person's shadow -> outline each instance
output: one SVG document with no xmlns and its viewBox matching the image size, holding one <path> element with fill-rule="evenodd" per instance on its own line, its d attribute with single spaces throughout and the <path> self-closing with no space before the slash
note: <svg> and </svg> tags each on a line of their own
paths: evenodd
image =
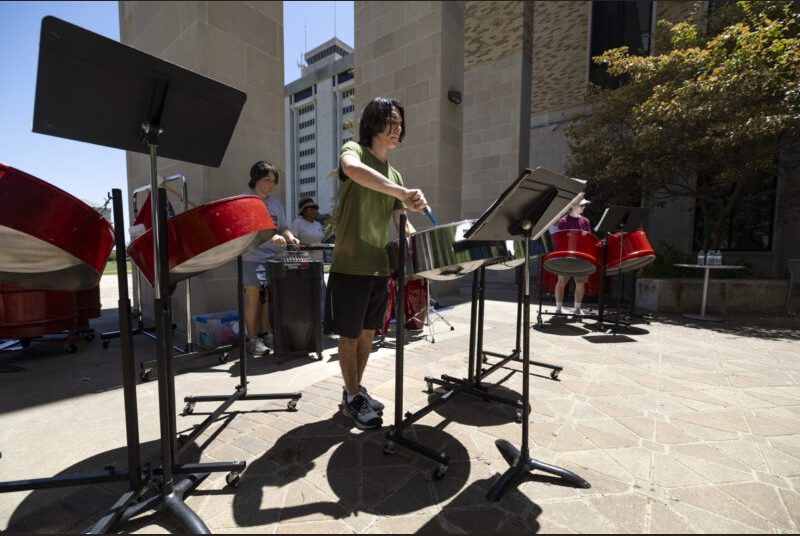
<svg viewBox="0 0 800 536">
<path fill-rule="evenodd" d="M 383 451 L 385 430 L 361 432 L 355 430 L 351 421 L 338 412 L 330 418 L 296 428 L 282 436 L 262 457 L 248 465 L 233 501 L 233 516 L 239 526 L 259 526 L 318 514 L 339 519 L 357 515 L 361 512 L 389 515 L 413 512 L 451 497 L 466 483 L 469 473 L 469 459 L 466 448 L 446 432 L 417 424 L 404 432 L 406 436 L 431 448 L 446 450 L 453 461 L 441 482 L 432 478 L 433 461 L 397 447 L 394 455 L 386 455 Z M 293 483 L 281 508 L 279 489 Z M 274 492 L 275 501 L 265 500 L 265 495 Z M 263 502 L 272 502 L 274 507 L 263 507 Z M 327 460 L 326 470 L 317 468 Z"/>
</svg>

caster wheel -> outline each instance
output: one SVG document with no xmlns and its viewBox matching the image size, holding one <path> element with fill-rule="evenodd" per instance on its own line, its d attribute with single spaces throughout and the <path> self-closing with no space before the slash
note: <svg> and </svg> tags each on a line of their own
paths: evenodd
<svg viewBox="0 0 800 536">
<path fill-rule="evenodd" d="M 192 414 L 194 409 L 195 404 L 193 402 L 187 403 L 184 408 L 183 413 L 186 415 Z"/>
<path fill-rule="evenodd" d="M 557 370 L 553 370 L 550 375 L 550 376 L 553 380 L 557 380 L 559 375 L 559 372 L 561 372 Z"/>
<path fill-rule="evenodd" d="M 239 485 L 240 481 L 241 478 L 240 473 L 233 472 L 226 475 L 226 482 L 229 486 L 233 487 L 237 487 Z"/>
<path fill-rule="evenodd" d="M 432 476 L 434 480 L 441 480 L 445 475 L 447 471 L 449 465 L 441 464 L 433 471 Z"/>
<path fill-rule="evenodd" d="M 103 349 L 107 349 L 109 346 L 109 342 L 111 342 L 107 339 L 103 339 L 102 342 L 102 347 Z"/>
<path fill-rule="evenodd" d="M 427 391 L 425 391 L 429 394 L 432 394 L 433 392 L 433 386 L 432 382 L 427 382 Z"/>
<path fill-rule="evenodd" d="M 517 410 L 516 412 L 516 416 L 515 417 L 516 423 L 522 423 L 523 417 L 522 411 L 521 410 Z"/>
<path fill-rule="evenodd" d="M 20 344 L 22 348 L 29 348 L 31 344 L 31 339 L 27 338 L 24 338 L 20 340 Z"/>
<path fill-rule="evenodd" d="M 450 327 L 450 331 L 454 331 L 455 328 L 452 326 Z"/>
<path fill-rule="evenodd" d="M 488 362 L 488 358 L 484 355 L 482 358 L 482 362 L 485 364 L 489 363 Z"/>
<path fill-rule="evenodd" d="M 222 364 L 224 364 L 228 362 L 228 358 L 229 354 L 228 352 L 225 352 L 218 357 L 218 361 Z"/>
<path fill-rule="evenodd" d="M 95 336 L 94 334 L 88 334 L 84 336 L 84 338 L 86 341 L 90 341 L 94 340 Z"/>
<path fill-rule="evenodd" d="M 66 353 L 71 354 L 76 352 L 77 351 L 77 347 L 76 346 L 72 344 L 67 344 L 64 349 Z"/>
<path fill-rule="evenodd" d="M 186 441 L 186 437 L 187 436 L 183 435 L 178 436 L 176 443 L 177 442 L 178 447 L 182 447 L 185 445 Z"/>
<path fill-rule="evenodd" d="M 140 373 L 140 379 L 144 382 L 150 381 L 151 377 L 152 369 L 143 369 Z"/>
<path fill-rule="evenodd" d="M 384 455 L 391 455 L 395 454 L 395 451 L 393 443 L 389 442 L 388 442 L 383 446 L 383 451 Z"/>
<path fill-rule="evenodd" d="M 317 357 L 319 361 L 322 361 L 323 359 L 323 354 L 321 353 L 317 353 Z"/>
<path fill-rule="evenodd" d="M 298 400 L 296 399 L 291 399 L 287 404 L 287 408 L 292 411 L 295 411 L 296 409 Z"/>
</svg>

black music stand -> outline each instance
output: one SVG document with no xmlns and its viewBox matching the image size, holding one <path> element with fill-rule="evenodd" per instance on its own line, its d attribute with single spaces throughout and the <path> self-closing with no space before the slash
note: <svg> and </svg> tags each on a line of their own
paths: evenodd
<svg viewBox="0 0 800 536">
<path fill-rule="evenodd" d="M 154 310 L 156 320 L 162 468 L 155 471 L 160 478 L 159 497 L 131 507 L 128 500 L 118 501 L 111 512 L 89 530 L 93 532 L 106 532 L 117 521 L 153 507 L 171 514 L 187 533 L 208 533 L 207 525 L 183 502 L 184 495 L 209 472 L 223 471 L 242 472 L 246 463 L 237 461 L 208 464 L 177 464 L 174 375 L 171 358 L 166 229 L 166 194 L 158 188 L 157 156 L 215 167 L 220 165 L 246 99 L 246 94 L 236 89 L 49 15 L 42 22 L 33 127 L 34 132 L 150 155 L 151 191 L 160 193 L 151 197 L 155 265 Z M 175 485 L 173 473 L 190 475 L 187 479 Z"/>
<path fill-rule="evenodd" d="M 606 265 L 608 257 L 608 236 L 614 233 L 631 232 L 635 231 L 642 226 L 647 209 L 640 207 L 609 206 L 604 212 L 595 228 L 596 233 L 605 233 L 601 250 L 598 319 L 597 329 L 603 332 L 604 328 Z M 624 290 L 624 278 L 620 269 L 616 275 L 620 276 L 620 289 L 617 297 L 615 322 L 612 330 L 615 334 L 620 322 L 620 304 Z M 623 241 L 619 240 L 619 258 L 621 263 Z"/>
<path fill-rule="evenodd" d="M 567 211 L 571 205 L 582 199 L 586 181 L 570 178 L 539 167 L 535 171 L 526 173 L 514 182 L 465 234 L 467 240 L 524 240 L 524 269 L 523 346 L 522 350 L 523 366 L 522 442 L 519 450 L 507 440 L 498 439 L 495 444 L 511 466 L 498 480 L 487 494 L 489 500 L 496 501 L 500 499 L 508 486 L 516 482 L 523 474 L 537 469 L 560 477 L 580 488 L 589 488 L 590 484 L 579 476 L 565 469 L 541 462 L 529 456 L 528 436 L 530 405 L 529 401 L 530 331 L 527 327 L 530 323 L 530 240 L 539 237 Z"/>
</svg>

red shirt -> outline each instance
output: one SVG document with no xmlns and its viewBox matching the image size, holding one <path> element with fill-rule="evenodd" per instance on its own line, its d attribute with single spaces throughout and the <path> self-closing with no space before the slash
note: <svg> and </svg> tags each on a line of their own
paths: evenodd
<svg viewBox="0 0 800 536">
<path fill-rule="evenodd" d="M 567 214 L 560 219 L 557 225 L 559 230 L 580 230 L 582 231 L 591 232 L 591 225 L 589 219 L 584 216 L 575 217 L 569 214 Z"/>
</svg>

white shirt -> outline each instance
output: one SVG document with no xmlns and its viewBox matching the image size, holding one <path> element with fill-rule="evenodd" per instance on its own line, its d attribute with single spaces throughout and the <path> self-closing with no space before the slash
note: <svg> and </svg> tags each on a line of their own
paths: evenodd
<svg viewBox="0 0 800 536">
<path fill-rule="evenodd" d="M 301 216 L 299 216 L 290 227 L 291 232 L 297 237 L 301 244 L 305 245 L 312 244 L 317 244 L 321 243 L 325 235 L 321 224 L 317 220 L 310 222 Z M 323 261 L 323 251 L 309 251 L 311 258 L 316 261 Z"/>
</svg>

